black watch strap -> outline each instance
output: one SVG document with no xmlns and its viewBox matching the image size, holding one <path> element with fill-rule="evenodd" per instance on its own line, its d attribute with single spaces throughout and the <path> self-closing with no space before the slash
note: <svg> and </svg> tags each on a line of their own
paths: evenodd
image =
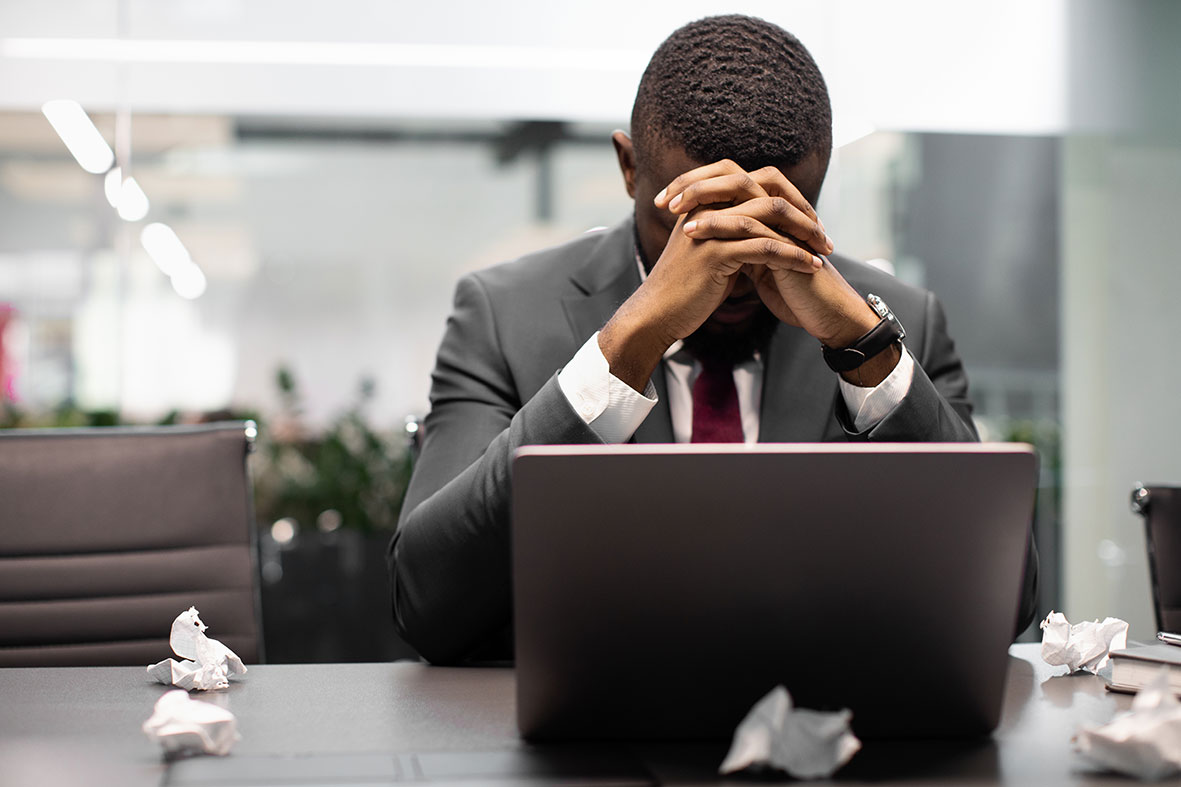
<svg viewBox="0 0 1181 787">
<path fill-rule="evenodd" d="M 825 362 L 835 373 L 851 371 L 892 345 L 903 340 L 906 334 L 904 328 L 883 300 L 874 294 L 869 294 L 866 301 L 880 317 L 878 324 L 846 348 L 836 349 L 822 345 L 822 351 Z"/>
</svg>

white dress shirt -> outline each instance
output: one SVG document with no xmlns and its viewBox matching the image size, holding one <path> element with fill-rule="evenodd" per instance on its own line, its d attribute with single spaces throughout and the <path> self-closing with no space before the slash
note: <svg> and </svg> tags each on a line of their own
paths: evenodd
<svg viewBox="0 0 1181 787">
<path fill-rule="evenodd" d="M 643 393 L 637 392 L 612 374 L 599 346 L 597 332 L 591 336 L 559 374 L 558 383 L 567 399 L 582 418 L 605 443 L 623 443 L 629 439 L 658 401 L 654 385 L 649 381 Z M 859 387 L 839 378 L 839 387 L 857 430 L 864 431 L 875 425 L 900 403 L 908 391 L 913 377 L 914 361 L 903 344 L 899 362 L 885 380 L 875 387 Z M 685 351 L 679 340 L 667 350 L 663 357 L 674 440 L 681 443 L 689 443 L 692 433 L 692 386 L 702 366 Z M 758 439 L 764 361 L 757 356 L 734 367 L 734 374 L 745 443 L 755 443 Z"/>
<path fill-rule="evenodd" d="M 558 375 L 558 383 L 567 399 L 592 430 L 606 443 L 622 443 L 628 440 L 659 400 L 651 380 L 641 394 L 609 373 L 609 365 L 602 353 L 596 331 Z M 913 375 L 913 360 L 903 344 L 899 362 L 885 380 L 875 387 L 859 387 L 839 378 L 839 386 L 857 431 L 863 432 L 880 422 L 907 394 Z M 690 443 L 692 434 L 692 386 L 701 370 L 701 364 L 683 349 L 683 341 L 677 340 L 663 355 L 674 440 L 679 443 Z M 738 398 L 745 444 L 758 442 L 763 370 L 762 357 L 757 352 L 752 359 L 735 365 L 733 373 Z M 637 250 L 635 260 L 642 283 L 648 275 Z"/>
</svg>

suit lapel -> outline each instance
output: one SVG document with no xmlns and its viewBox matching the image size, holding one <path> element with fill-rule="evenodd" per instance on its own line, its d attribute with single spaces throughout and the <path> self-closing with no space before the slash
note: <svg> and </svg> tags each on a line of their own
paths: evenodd
<svg viewBox="0 0 1181 787">
<path fill-rule="evenodd" d="M 766 354 L 760 418 L 760 442 L 817 442 L 843 434 L 833 412 L 838 393 L 837 376 L 825 365 L 816 341 L 801 329 L 781 324 L 773 335 Z M 571 279 L 580 292 L 564 297 L 563 303 L 571 329 L 572 345 L 575 350 L 591 335 L 600 329 L 639 284 L 639 272 L 635 266 L 632 221 L 628 220 L 604 234 L 603 242 Z M 674 442 L 663 363 L 657 367 L 652 379 L 660 401 L 636 431 L 632 441 L 639 443 L 669 443 Z"/>
<path fill-rule="evenodd" d="M 834 414 L 835 397 L 838 393 L 837 376 L 824 363 L 818 343 L 801 328 L 780 324 L 772 337 L 765 362 L 761 407 L 759 442 L 818 442 L 832 436 L 832 429 L 838 426 Z"/>
<path fill-rule="evenodd" d="M 630 219 L 601 234 L 600 241 L 582 264 L 570 276 L 576 292 L 563 298 L 563 304 L 571 329 L 575 349 L 581 346 L 594 332 L 598 331 L 640 284 L 639 272 L 634 261 L 633 223 Z"/>
<path fill-rule="evenodd" d="M 842 432 L 833 412 L 838 393 L 837 376 L 824 364 L 817 341 L 801 329 L 781 324 L 772 337 L 766 356 L 760 418 L 760 442 L 813 442 L 837 438 Z M 639 276 L 634 257 L 634 232 L 632 219 L 628 220 L 603 233 L 602 242 L 571 278 L 579 293 L 564 297 L 563 303 L 571 328 L 574 351 L 590 336 L 598 331 L 639 285 Z M 637 430 L 633 439 L 637 443 L 672 443 L 673 439 L 664 368 L 661 363 L 652 377 L 660 402 Z"/>
<path fill-rule="evenodd" d="M 564 297 L 563 303 L 571 328 L 576 350 L 591 335 L 602 328 L 622 303 L 633 293 L 640 283 L 639 272 L 635 261 L 633 220 L 629 219 L 605 233 L 602 244 L 574 274 L 571 279 L 581 293 Z M 663 364 L 657 367 L 652 379 L 660 401 L 638 429 L 633 440 L 640 443 L 673 442 L 671 418 L 668 406 Z"/>
</svg>

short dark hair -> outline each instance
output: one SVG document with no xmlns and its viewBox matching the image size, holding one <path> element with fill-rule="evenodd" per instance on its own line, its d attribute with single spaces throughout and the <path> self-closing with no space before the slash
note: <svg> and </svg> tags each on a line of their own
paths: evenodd
<svg viewBox="0 0 1181 787">
<path fill-rule="evenodd" d="M 827 163 L 832 144 L 830 103 L 824 79 L 809 52 L 797 38 L 774 24 L 741 14 L 707 17 L 681 27 L 668 37 L 654 53 L 641 79 L 631 116 L 631 130 L 639 166 L 656 152 L 655 144 L 677 144 L 693 159 L 704 164 L 728 157 L 749 171 L 767 165 L 790 167 L 818 151 Z"/>
</svg>

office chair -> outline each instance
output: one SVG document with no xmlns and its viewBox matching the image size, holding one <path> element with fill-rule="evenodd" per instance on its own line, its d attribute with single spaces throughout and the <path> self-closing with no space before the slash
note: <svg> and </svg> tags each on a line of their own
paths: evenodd
<svg viewBox="0 0 1181 787">
<path fill-rule="evenodd" d="M 245 462 L 257 430 L 252 422 L 189 426 L 16 430 L 0 431 L 0 666 L 146 665 L 173 656 L 168 641 L 172 620 L 191 606 L 197 606 L 212 638 L 220 640 L 250 664 L 262 660 L 256 545 L 250 485 Z"/>
<path fill-rule="evenodd" d="M 1138 483 L 1132 490 L 1131 509 L 1144 518 L 1154 607 L 1158 631 L 1181 632 L 1181 488 L 1166 486 L 1146 486 Z"/>
</svg>

